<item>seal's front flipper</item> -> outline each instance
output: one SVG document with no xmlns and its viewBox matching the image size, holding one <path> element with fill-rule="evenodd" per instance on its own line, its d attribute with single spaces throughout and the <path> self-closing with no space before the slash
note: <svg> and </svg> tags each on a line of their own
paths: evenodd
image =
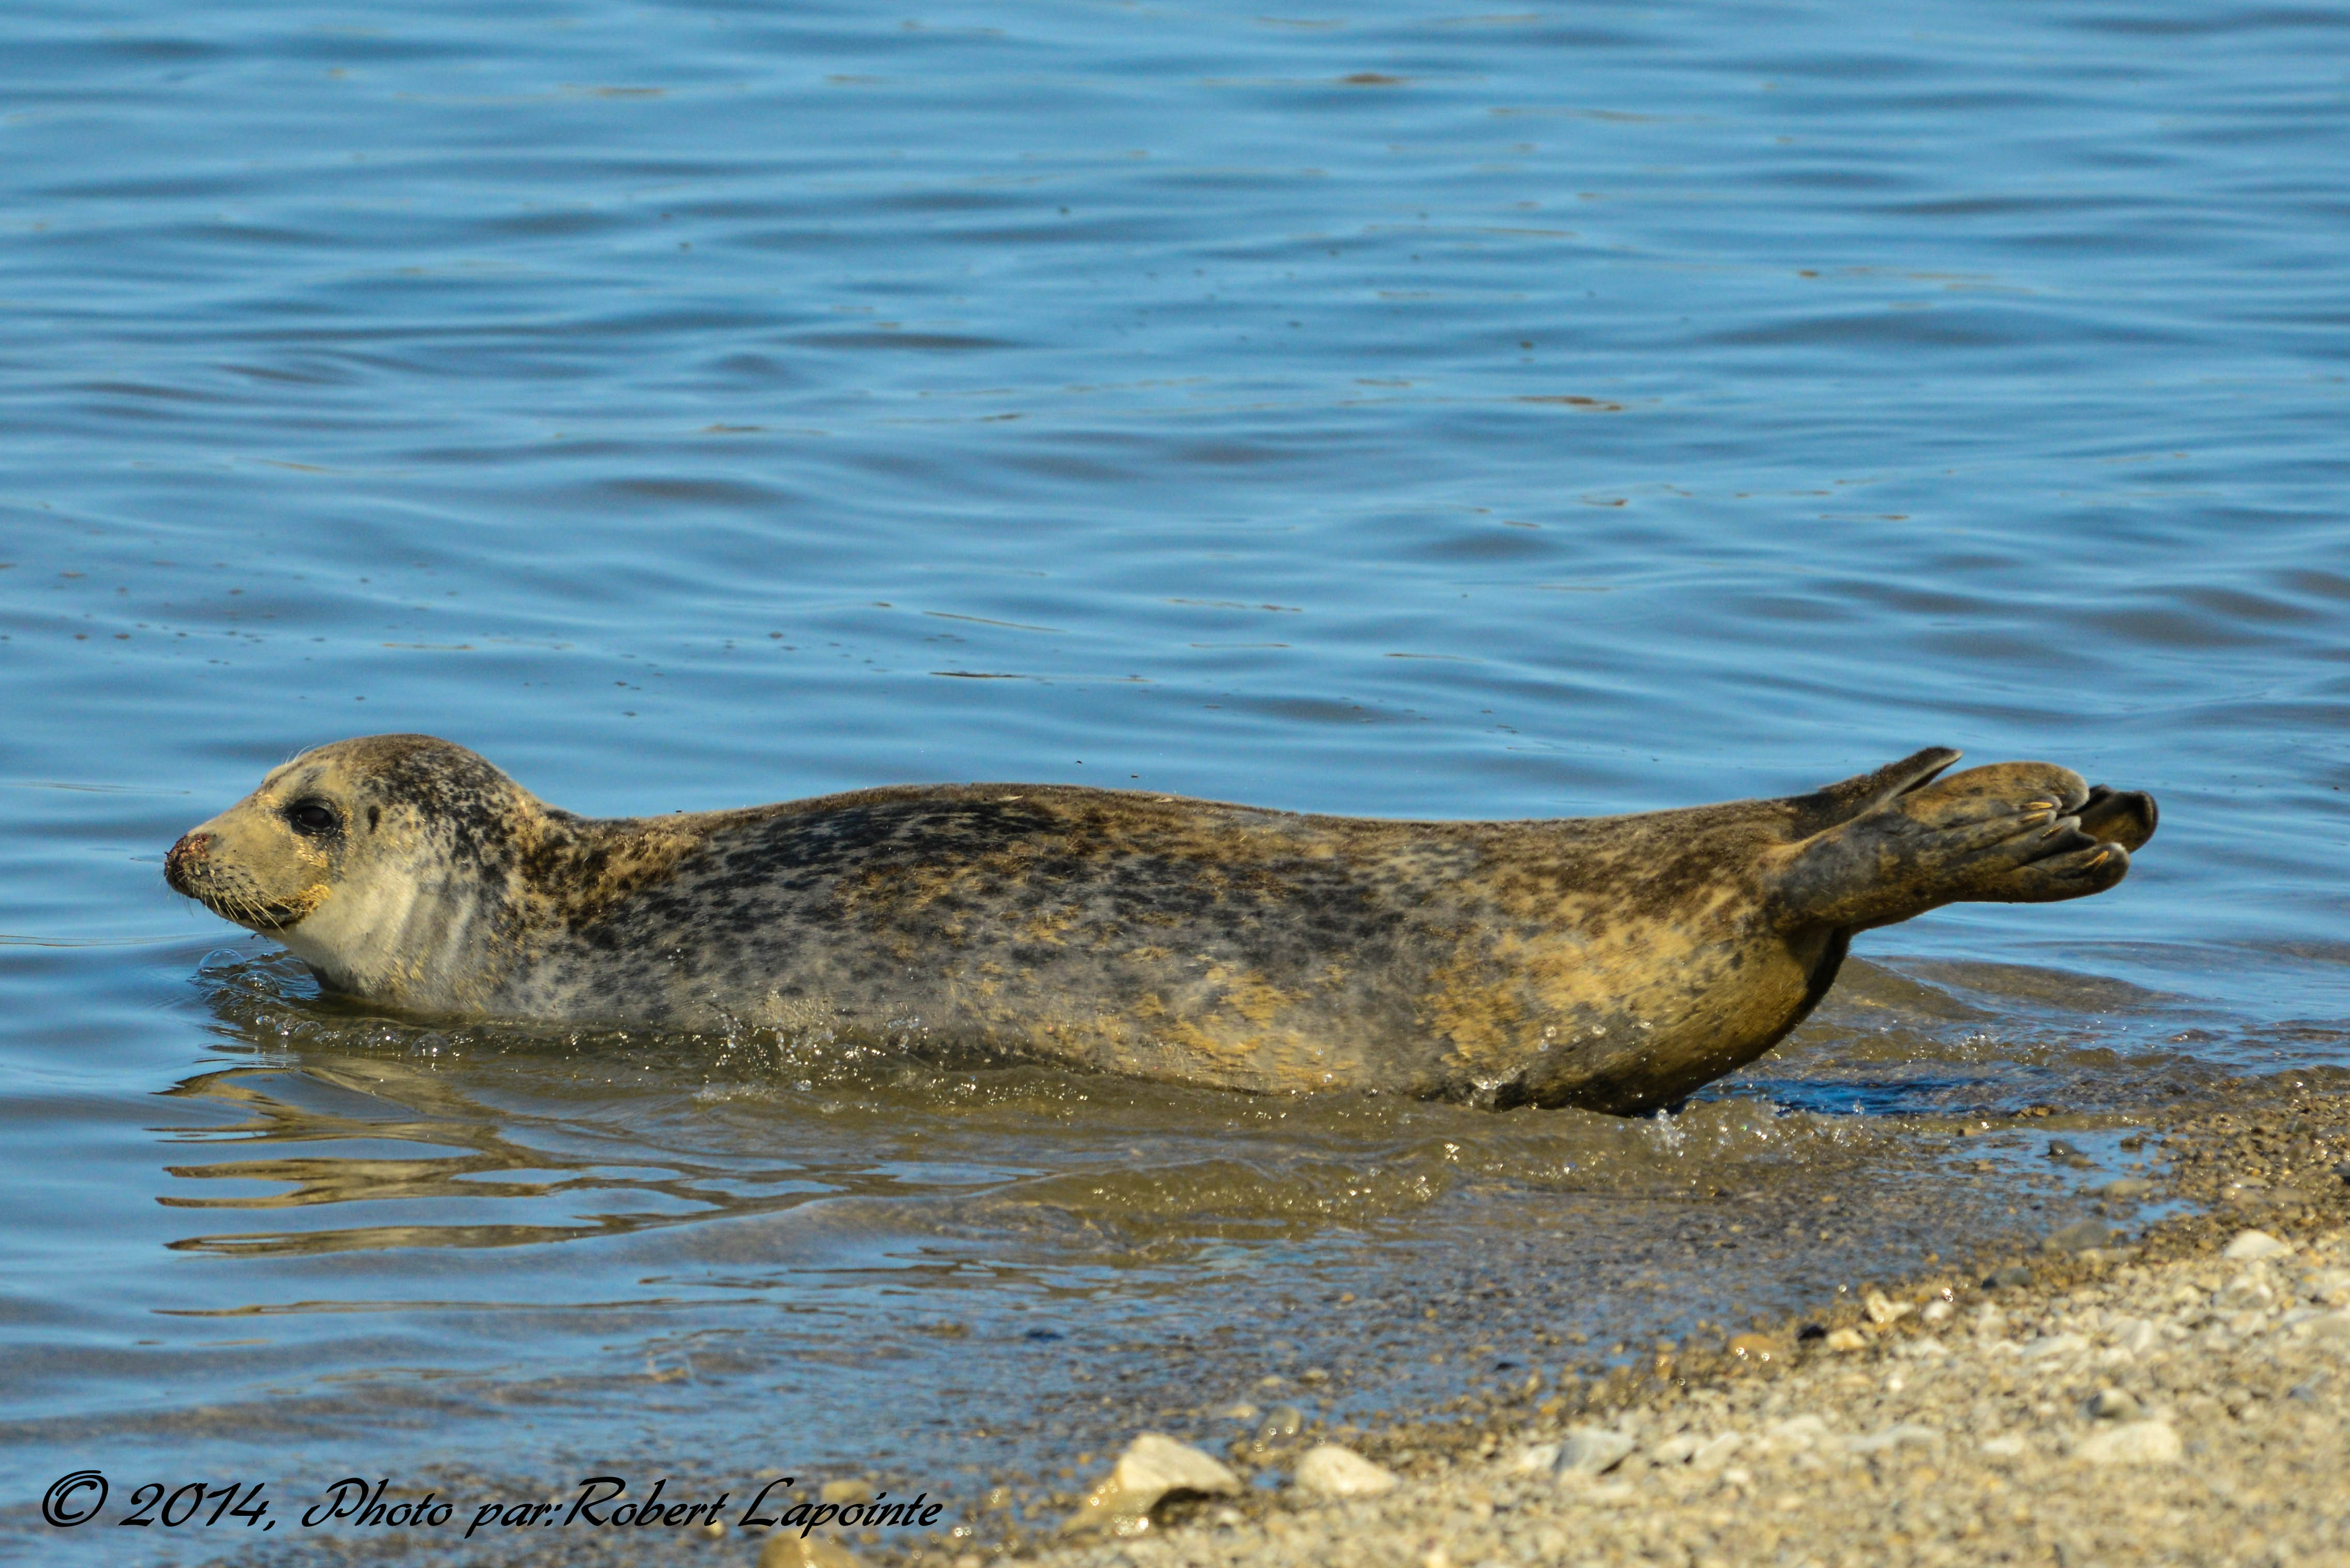
<svg viewBox="0 0 2350 1568">
<path fill-rule="evenodd" d="M 1789 846 L 1773 877 L 1782 911 L 1790 923 L 1856 930 L 1898 922 L 1953 901 L 2056 902 L 2101 891 L 2121 881 L 2128 870 L 2129 851 L 2152 835 L 2156 815 L 2153 801 L 2144 794 L 2089 788 L 2077 774 L 2044 763 L 2012 763 L 1974 769 L 1904 794 L 1846 822 Z"/>
</svg>

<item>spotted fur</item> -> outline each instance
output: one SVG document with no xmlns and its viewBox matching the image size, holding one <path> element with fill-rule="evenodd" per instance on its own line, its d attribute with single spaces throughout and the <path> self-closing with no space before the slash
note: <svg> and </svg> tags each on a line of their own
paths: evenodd
<svg viewBox="0 0 2350 1568">
<path fill-rule="evenodd" d="M 1107 1071 L 1264 1092 L 1365 1086 L 1503 1106 L 1532 1102 L 1632 1112 L 1669 1102 L 1762 1054 L 1825 995 L 1855 933 L 1960 898 L 2054 901 L 2112 887 L 2156 824 L 2150 797 L 2096 789 L 2050 763 L 2010 763 L 1936 780 L 1958 754 L 1939 748 L 1807 795 L 1607 818 L 1488 823 L 1356 820 L 1128 792 L 1023 784 L 895 786 L 716 814 L 592 821 L 544 805 L 474 753 L 427 736 L 376 736 L 320 747 L 273 772 L 252 796 L 181 839 L 166 863 L 172 887 L 286 944 L 333 990 L 418 1013 L 693 1028 L 771 1027 L 1046 1056 Z"/>
</svg>

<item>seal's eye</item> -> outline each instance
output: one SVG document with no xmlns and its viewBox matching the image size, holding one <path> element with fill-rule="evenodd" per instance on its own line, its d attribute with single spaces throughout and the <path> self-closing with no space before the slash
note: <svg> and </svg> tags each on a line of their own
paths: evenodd
<svg viewBox="0 0 2350 1568">
<path fill-rule="evenodd" d="M 310 836 L 320 836 L 338 831 L 340 819 L 331 807 L 320 801 L 312 799 L 298 802 L 288 807 L 284 814 L 286 821 L 298 833 Z"/>
</svg>

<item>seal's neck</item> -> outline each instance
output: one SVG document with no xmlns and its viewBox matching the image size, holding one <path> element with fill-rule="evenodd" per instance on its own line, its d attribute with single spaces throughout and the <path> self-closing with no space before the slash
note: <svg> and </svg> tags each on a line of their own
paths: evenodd
<svg viewBox="0 0 2350 1568">
<path fill-rule="evenodd" d="M 385 832 L 370 844 L 363 862 L 348 866 L 327 899 L 302 922 L 278 934 L 285 945 L 311 967 L 326 988 L 377 1003 L 421 1013 L 476 1013 L 494 1010 L 494 999 L 530 961 L 526 862 L 543 839 L 578 819 L 546 810 L 525 795 L 494 836 L 455 832 L 443 823 L 422 819 L 411 832 Z"/>
<path fill-rule="evenodd" d="M 413 834 L 380 836 L 364 864 L 350 867 L 324 905 L 279 938 L 333 990 L 408 1012 L 482 1015 L 525 1010 L 554 950 L 576 947 L 570 940 L 602 921 L 629 897 L 668 875 L 727 815 L 591 820 L 550 807 L 517 792 L 498 815 L 494 836 L 475 818 L 467 833 L 441 819 L 420 819 Z"/>
</svg>

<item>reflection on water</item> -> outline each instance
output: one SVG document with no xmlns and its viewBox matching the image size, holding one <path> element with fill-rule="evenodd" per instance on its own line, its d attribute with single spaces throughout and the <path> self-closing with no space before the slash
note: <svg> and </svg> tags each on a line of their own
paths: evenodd
<svg viewBox="0 0 2350 1568">
<path fill-rule="evenodd" d="M 281 956 L 215 965 L 204 976 L 224 1035 L 263 1064 L 198 1074 L 167 1092 L 213 1105 L 225 1118 L 174 1141 L 200 1145 L 298 1144 L 297 1155 L 172 1165 L 168 1174 L 191 1180 L 282 1182 L 288 1189 L 159 1199 L 173 1208 L 246 1210 L 341 1202 L 400 1205 L 383 1227 L 193 1236 L 173 1244 L 207 1251 L 311 1252 L 359 1248 L 505 1245 L 629 1233 L 674 1224 L 778 1213 L 817 1200 L 926 1200 L 967 1220 L 1003 1210 L 1055 1210 L 1151 1241 L 1367 1223 L 1433 1202 L 1465 1175 L 1563 1191 L 1669 1194 L 1765 1179 L 1778 1166 L 1813 1178 L 1829 1150 L 1876 1152 L 1941 1120 L 2007 1116 L 2032 1103 L 2059 1103 L 2075 1116 L 2122 1117 L 2220 1072 L 2206 1054 L 2117 1049 L 2115 1013 L 2131 1006 L 2174 1028 L 2183 1009 L 2137 987 L 2004 965 L 1916 963 L 1942 983 L 1863 962 L 1792 1044 L 1670 1118 L 1635 1120 L 1575 1111 L 1512 1117 L 1374 1094 L 1266 1098 L 1072 1072 L 1045 1062 L 956 1072 L 868 1044 L 816 1044 L 760 1028 L 718 1036 L 403 1024 L 313 999 L 296 962 Z M 2052 1008 L 2083 1015 L 2051 1027 Z"/>
<path fill-rule="evenodd" d="M 1801 1304 L 2074 1214 L 2162 1107 L 2350 1067 L 2350 678 L 2339 220 L 2350 175 L 2339 20 L 2312 10 L 1654 5 L 1635 13 L 976 7 L 376 6 L 364 21 L 295 0 L 192 8 L 113 0 L 0 16 L 8 347 L 0 371 L 0 1552 L 119 1553 L 35 1530 L 20 1502 L 68 1468 L 320 1477 L 466 1466 L 536 1488 L 582 1465 L 890 1473 L 959 1499 L 1151 1424 L 1204 1438 L 1267 1377 L 1309 1413 L 1340 1415 L 1572 1372 L 1652 1335 Z M 1933 743 L 2058 761 L 2161 798 L 2165 828 L 2114 893 L 2059 908 L 1961 907 L 1864 938 L 1828 1005 L 1782 1049 L 1665 1121 L 1201 1094 L 1007 1062 L 915 1060 L 837 1040 L 434 1029 L 354 1012 L 161 888 L 162 848 L 301 744 L 393 729 L 447 734 L 574 810 L 648 815 L 942 778 L 1103 783 L 1357 815 L 1507 818 L 1794 793 Z M 2054 1127 L 2099 1168 L 2043 1158 Z"/>
<path fill-rule="evenodd" d="M 826 1248 L 850 1237 L 876 1254 L 956 1241 L 1041 1268 L 1117 1269 L 1125 1298 L 1188 1293 L 1200 1259 L 1233 1241 L 1344 1242 L 1455 1199 L 1448 1224 L 1522 1229 L 1510 1206 L 1536 1198 L 1686 1200 L 1778 1189 L 1810 1193 L 1930 1142 L 2031 1107 L 2063 1106 L 2070 1127 L 2114 1126 L 2223 1073 L 2205 1054 L 2116 1046 L 2114 1012 L 2134 1008 L 2175 1027 L 2182 1009 L 2157 992 L 2008 965 L 1914 964 L 1910 974 L 1861 963 L 1820 1018 L 1766 1064 L 1668 1117 L 1637 1121 L 1576 1111 L 1505 1116 L 1376 1095 L 1263 1098 L 1075 1073 L 1045 1063 L 954 1071 L 863 1046 L 829 1048 L 757 1031 L 721 1037 L 418 1026 L 317 1002 L 289 959 L 215 964 L 204 977 L 223 1036 L 253 1063 L 192 1075 L 168 1091 L 219 1115 L 172 1141 L 234 1156 L 165 1167 L 182 1182 L 238 1184 L 224 1194 L 175 1189 L 158 1200 L 179 1210 L 276 1210 L 299 1229 L 185 1234 L 172 1247 L 224 1255 L 307 1255 L 640 1238 L 649 1250 L 777 1264 L 755 1284 L 730 1271 L 721 1289 L 795 1288 Z M 252 1144 L 299 1145 L 279 1158 L 253 1158 Z"/>
</svg>

